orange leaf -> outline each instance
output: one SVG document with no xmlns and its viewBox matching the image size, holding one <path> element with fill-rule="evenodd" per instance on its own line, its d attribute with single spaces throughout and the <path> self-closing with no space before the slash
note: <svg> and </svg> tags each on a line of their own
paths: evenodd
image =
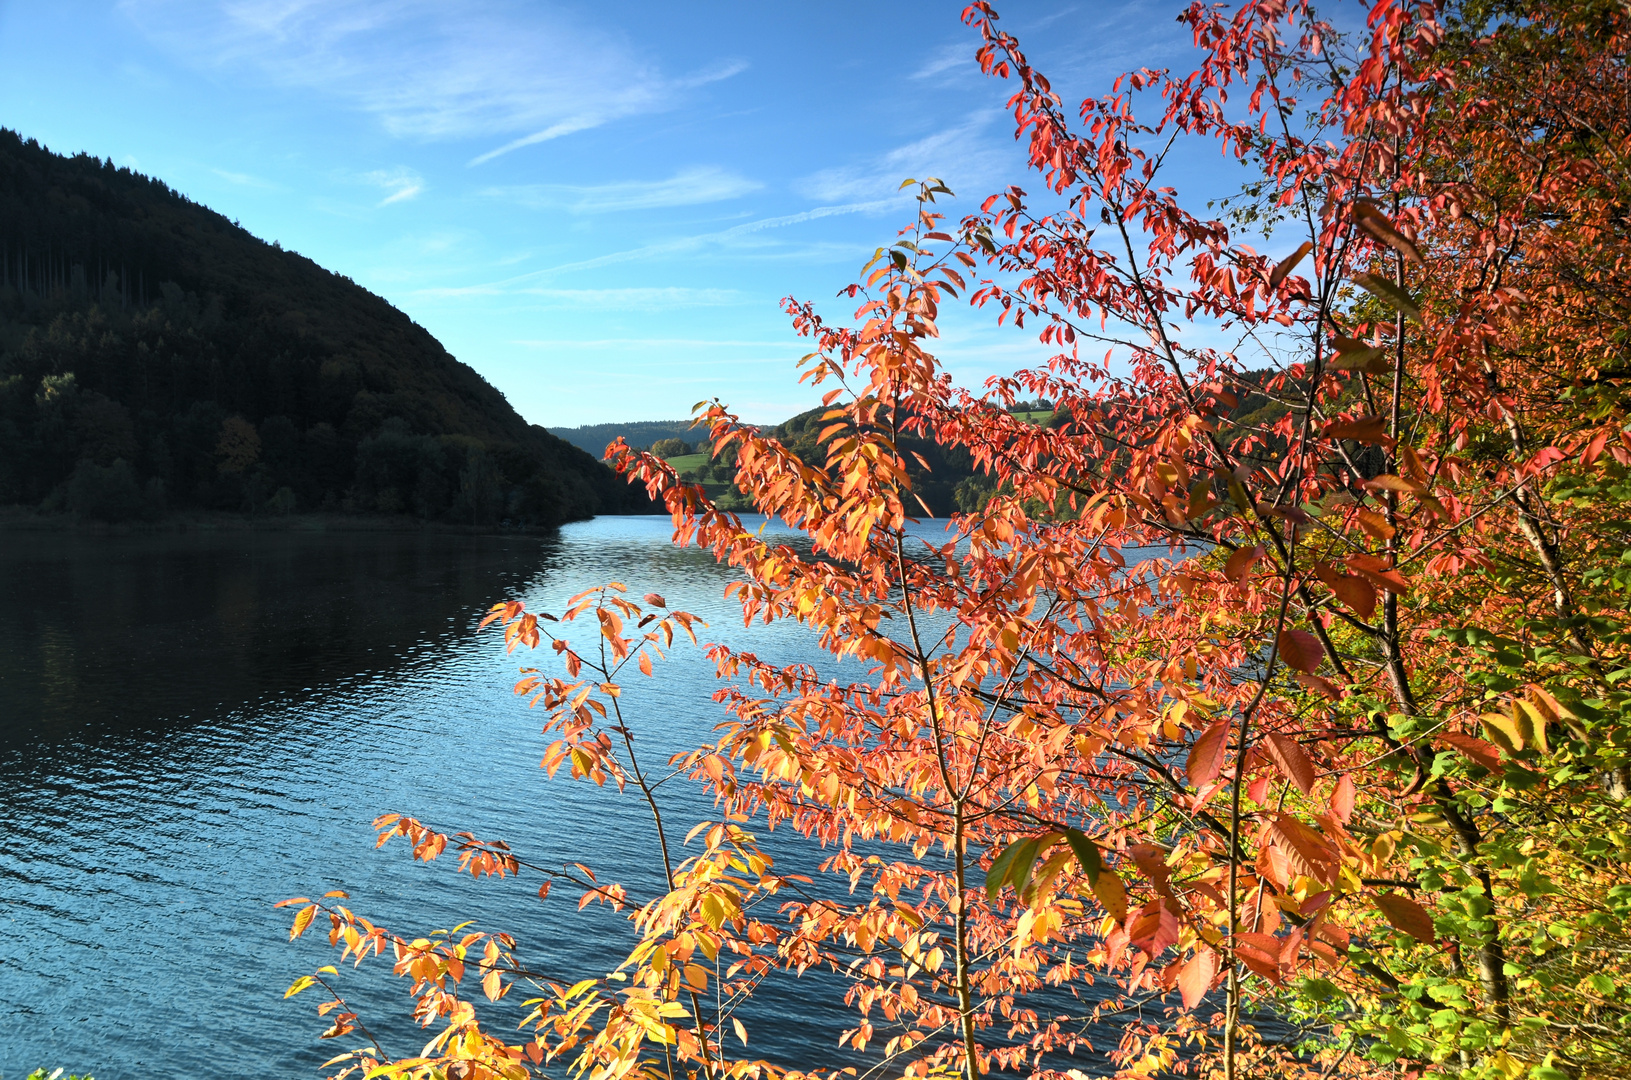
<svg viewBox="0 0 1631 1080">
<path fill-rule="evenodd" d="M 1385 540 L 1392 538 L 1395 534 L 1396 530 L 1383 515 L 1370 510 L 1361 508 L 1356 511 L 1356 517 L 1362 530 L 1376 539 Z"/>
<path fill-rule="evenodd" d="M 317 909 L 316 904 L 310 904 L 299 911 L 294 920 L 290 933 L 291 941 L 302 935 L 310 926 L 315 916 Z"/>
<path fill-rule="evenodd" d="M 1296 740 L 1275 732 L 1268 732 L 1265 739 L 1265 748 L 1283 775 L 1294 783 L 1304 795 L 1311 795 L 1315 778 L 1314 766 L 1301 746 Z"/>
<path fill-rule="evenodd" d="M 1294 677 L 1299 684 L 1331 700 L 1339 700 L 1342 695 L 1337 686 L 1330 681 L 1320 676 L 1298 671 L 1293 673 Z"/>
<path fill-rule="evenodd" d="M 1178 975 L 1178 986 L 1186 1009 L 1194 1009 L 1200 1004 L 1217 973 L 1217 963 L 1215 955 L 1210 949 L 1202 947 L 1183 965 Z"/>
<path fill-rule="evenodd" d="M 1312 250 L 1312 242 L 1304 241 L 1293 253 L 1277 263 L 1270 275 L 1270 287 L 1276 287 L 1280 285 L 1301 260 Z"/>
<path fill-rule="evenodd" d="M 1389 441 L 1386 419 L 1379 415 L 1363 415 L 1352 418 L 1341 418 L 1329 421 L 1323 426 L 1322 433 L 1327 437 L 1341 439 L 1350 439 L 1369 444 L 1381 444 Z"/>
<path fill-rule="evenodd" d="M 1327 884 L 1334 882 L 1339 865 L 1339 859 L 1323 837 L 1315 829 L 1289 815 L 1280 814 L 1275 817 L 1273 829 L 1278 841 L 1276 846 L 1285 854 L 1293 870 Z"/>
<path fill-rule="evenodd" d="M 1331 798 L 1332 815 L 1345 826 L 1351 818 L 1355 803 L 1355 787 L 1351 774 L 1344 773 L 1337 784 Z"/>
<path fill-rule="evenodd" d="M 1375 613 L 1377 594 L 1376 588 L 1363 578 L 1344 575 L 1335 579 L 1331 584 L 1332 591 L 1341 602 L 1363 619 L 1370 619 Z"/>
<path fill-rule="evenodd" d="M 1295 670 L 1312 673 L 1316 670 L 1324 656 L 1324 649 L 1317 637 L 1306 631 L 1287 629 L 1281 631 L 1278 637 L 1278 651 L 1284 662 Z"/>
<path fill-rule="evenodd" d="M 1402 595 L 1409 591 L 1409 583 L 1380 557 L 1358 554 L 1348 556 L 1347 561 L 1350 568 L 1364 577 L 1383 590 Z"/>
<path fill-rule="evenodd" d="M 1254 564 L 1265 553 L 1261 545 L 1239 547 L 1230 556 L 1226 563 L 1224 570 L 1225 577 L 1237 584 L 1242 583 Z"/>
<path fill-rule="evenodd" d="M 1406 478 L 1391 474 L 1383 474 L 1364 481 L 1362 486 L 1371 491 L 1388 491 L 1407 494 L 1420 494 L 1426 490 L 1422 485 Z"/>
<path fill-rule="evenodd" d="M 1436 935 L 1433 921 L 1429 912 L 1414 901 L 1398 893 L 1381 893 L 1374 897 L 1375 903 L 1389 922 L 1396 928 L 1427 944 L 1432 944 Z"/>
<path fill-rule="evenodd" d="M 1219 720 L 1202 731 L 1192 744 L 1186 763 L 1186 772 L 1191 783 L 1199 788 L 1217 778 L 1221 771 L 1231 720 Z"/>
</svg>

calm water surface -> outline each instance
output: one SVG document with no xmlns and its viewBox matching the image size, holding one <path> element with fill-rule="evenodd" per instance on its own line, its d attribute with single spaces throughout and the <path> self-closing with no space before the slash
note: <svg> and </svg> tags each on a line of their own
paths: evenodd
<svg viewBox="0 0 1631 1080">
<path fill-rule="evenodd" d="M 584 861 L 637 889 L 658 882 L 649 821 L 636 802 L 582 783 L 548 782 L 538 767 L 541 719 L 509 694 L 521 656 L 506 656 L 497 632 L 475 630 L 484 609 L 502 598 L 558 610 L 569 594 L 614 578 L 708 619 L 712 637 L 783 660 L 816 658 L 798 628 L 744 628 L 720 595 L 731 574 L 702 552 L 674 550 L 667 518 L 608 518 L 572 526 L 551 537 L 267 533 L 89 537 L 0 534 L 0 1078 L 19 1078 L 40 1065 L 92 1072 L 101 1080 L 194 1076 L 312 1078 L 339 1047 L 318 1041 L 314 991 L 288 1002 L 280 994 L 294 977 L 332 958 L 321 935 L 290 946 L 280 898 L 346 888 L 355 908 L 397 931 L 418 933 L 468 920 L 515 933 L 525 959 L 570 981 L 609 970 L 627 953 L 627 924 L 560 894 L 540 905 L 534 879 L 473 882 L 443 863 L 412 864 L 401 845 L 375 852 L 369 821 L 386 810 L 508 841 L 532 862 Z M 721 719 L 711 663 L 686 645 L 664 669 L 624 695 L 648 760 L 697 742 Z M 809 982 L 768 989 L 744 1015 L 759 1055 L 805 1066 L 830 1062 L 847 1014 L 811 1011 Z M 405 988 L 379 960 L 340 980 L 366 1023 L 403 1014 Z M 418 1048 L 428 1036 L 410 1024 L 389 1022 L 374 1028 L 397 1053 Z M 665 795 L 679 817 L 706 818 L 709 808 L 678 787 Z"/>
</svg>

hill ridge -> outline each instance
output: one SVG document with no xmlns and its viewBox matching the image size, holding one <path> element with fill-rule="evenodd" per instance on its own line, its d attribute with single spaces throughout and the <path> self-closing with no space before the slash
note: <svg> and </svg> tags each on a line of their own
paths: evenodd
<svg viewBox="0 0 1631 1080">
<path fill-rule="evenodd" d="M 296 508 L 409 513 L 432 519 L 553 524 L 601 513 L 647 509 L 645 499 L 586 453 L 520 418 L 501 393 L 402 311 L 347 277 L 265 240 L 157 180 L 88 154 L 61 156 L 9 129 L 0 129 L 0 502 L 71 509 L 96 518 L 153 514 L 160 505 L 255 511 Z"/>
</svg>

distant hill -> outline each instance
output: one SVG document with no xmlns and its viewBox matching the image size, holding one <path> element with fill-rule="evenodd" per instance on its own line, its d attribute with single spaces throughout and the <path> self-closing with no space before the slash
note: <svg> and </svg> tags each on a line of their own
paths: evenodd
<svg viewBox="0 0 1631 1080">
<path fill-rule="evenodd" d="M 674 438 L 694 445 L 706 438 L 706 429 L 693 429 L 688 420 L 669 421 L 641 421 L 597 424 L 574 427 L 552 427 L 548 429 L 555 436 L 584 450 L 598 459 L 602 457 L 606 446 L 620 436 L 632 447 L 645 448 L 660 440 Z"/>
<path fill-rule="evenodd" d="M 644 498 L 584 451 L 523 420 L 498 391 L 402 312 L 348 279 L 248 232 L 154 180 L 86 154 L 67 158 L 0 128 L 0 503 L 67 509 L 111 520 L 185 507 L 266 512 L 318 509 L 414 514 L 423 518 L 489 524 L 504 520 L 541 525 L 650 508 Z"/>
<path fill-rule="evenodd" d="M 904 437 L 900 445 L 908 454 L 906 467 L 915 491 L 935 517 L 945 517 L 956 511 L 977 509 L 994 489 L 994 484 L 973 469 L 971 456 L 961 447 L 946 448 L 922 438 Z M 703 446 L 699 452 L 684 456 L 665 455 L 684 481 L 703 484 L 709 495 L 727 510 L 750 509 L 750 501 L 735 488 L 736 448 L 730 445 L 716 460 Z M 818 466 L 825 461 L 825 448 L 816 441 L 821 430 L 828 426 L 820 420 L 826 408 L 818 407 L 791 418 L 780 425 L 761 427 L 760 433 L 778 439 L 804 461 Z M 699 433 L 692 431 L 687 442 L 695 442 Z M 1046 421 L 1052 408 L 1039 415 Z M 619 425 L 604 425 L 609 429 L 623 430 Z M 917 460 L 920 456 L 929 468 Z"/>
</svg>

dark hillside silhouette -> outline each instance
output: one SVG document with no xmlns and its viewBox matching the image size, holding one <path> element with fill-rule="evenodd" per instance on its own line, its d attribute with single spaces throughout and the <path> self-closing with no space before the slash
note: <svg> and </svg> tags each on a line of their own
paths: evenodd
<svg viewBox="0 0 1631 1080">
<path fill-rule="evenodd" d="M 89 155 L 64 157 L 0 128 L 0 504 L 24 504 L 109 519 L 158 514 L 167 507 L 280 513 L 319 509 L 410 514 L 453 522 L 553 524 L 589 516 L 646 509 L 645 500 L 589 455 L 521 418 L 499 392 L 399 310 L 346 278 L 260 239 L 162 183 Z"/>
</svg>

